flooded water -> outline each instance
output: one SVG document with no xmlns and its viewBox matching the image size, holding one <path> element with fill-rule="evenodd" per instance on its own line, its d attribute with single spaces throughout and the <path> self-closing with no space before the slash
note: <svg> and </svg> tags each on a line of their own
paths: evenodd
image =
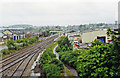
<svg viewBox="0 0 120 78">
<path fill-rule="evenodd" d="M 7 46 L 5 45 L 0 45 L 0 51 L 3 49 L 7 49 Z"/>
<path fill-rule="evenodd" d="M 73 68 L 67 65 L 63 65 L 69 70 L 70 70 L 70 72 L 76 76 L 78 76 L 78 75 L 77 71 Z M 56 54 L 56 58 L 59 59 L 59 54 L 55 51 L 58 46 L 58 45 L 54 48 L 53 53 Z M 67 73 L 64 73 L 64 76 L 67 76 Z"/>
</svg>

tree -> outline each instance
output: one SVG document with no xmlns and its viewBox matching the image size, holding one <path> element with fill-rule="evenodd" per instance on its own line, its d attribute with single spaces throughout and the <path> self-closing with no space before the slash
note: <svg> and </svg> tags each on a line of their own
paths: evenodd
<svg viewBox="0 0 120 78">
<path fill-rule="evenodd" d="M 120 61 L 119 57 L 120 57 L 118 52 L 115 51 L 118 50 L 113 48 L 114 46 L 115 45 L 110 46 L 112 45 L 98 45 L 100 46 L 95 46 L 93 47 L 89 50 L 85 52 L 81 53 L 77 60 L 78 63 L 77 68 L 78 73 L 80 77 L 103 77 L 101 78 L 108 77 L 113 77 L 120 76 L 119 74 L 120 70 L 119 63 L 120 63 L 119 59 Z"/>
<path fill-rule="evenodd" d="M 15 47 L 15 41 L 13 40 L 9 40 L 8 39 L 7 44 L 8 49 L 14 49 Z"/>
<path fill-rule="evenodd" d="M 108 27 L 106 35 L 107 34 L 109 37 L 111 35 L 111 31 L 110 27 Z"/>
<path fill-rule="evenodd" d="M 99 39 L 95 39 L 93 43 L 92 41 L 92 46 L 101 45 L 105 43 Z"/>
<path fill-rule="evenodd" d="M 59 67 L 56 66 L 58 65 L 52 64 L 45 64 L 43 67 L 43 71 L 45 72 L 47 77 L 53 78 L 55 76 L 60 76 L 61 71 L 60 71 Z"/>
<path fill-rule="evenodd" d="M 43 56 L 39 59 L 41 59 L 40 62 L 40 63 L 43 68 L 42 69 L 44 73 L 45 73 L 47 77 L 53 78 L 53 76 L 60 76 L 60 75 L 63 70 L 64 69 L 63 64 L 60 60 L 56 59 L 56 55 L 54 54 L 53 53 L 53 47 L 54 49 L 55 45 L 58 45 L 56 43 L 52 45 L 46 49 L 42 55 Z"/>
<path fill-rule="evenodd" d="M 59 46 L 57 49 L 57 53 L 61 48 L 61 51 L 67 51 L 72 50 L 72 46 L 70 42 L 67 37 L 63 36 L 62 36 L 58 42 Z"/>
<path fill-rule="evenodd" d="M 25 39 L 20 39 L 16 41 L 18 42 L 16 43 L 22 43 L 23 47 L 25 46 Z"/>
<path fill-rule="evenodd" d="M 29 39 L 25 38 L 24 37 L 25 43 L 25 45 L 28 46 L 29 44 Z"/>
<path fill-rule="evenodd" d="M 109 36 L 111 36 L 112 40 L 115 41 L 120 41 L 120 26 L 118 29 L 118 33 L 114 32 L 116 31 L 111 31 L 110 27 L 109 29 L 108 27 L 107 32 L 106 34 Z M 118 34 L 118 37 L 115 35 Z"/>
<path fill-rule="evenodd" d="M 60 69 L 61 70 L 63 70 L 64 69 L 63 64 L 61 61 L 55 58 L 53 58 L 51 62 L 48 64 L 53 64 L 57 65 Z"/>
</svg>

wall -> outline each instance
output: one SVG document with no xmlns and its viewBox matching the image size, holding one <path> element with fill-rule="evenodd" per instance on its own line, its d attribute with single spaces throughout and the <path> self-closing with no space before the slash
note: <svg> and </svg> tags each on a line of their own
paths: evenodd
<svg viewBox="0 0 120 78">
<path fill-rule="evenodd" d="M 108 32 L 105 30 L 98 30 L 100 31 L 95 31 L 83 33 L 81 36 L 82 38 L 82 42 L 85 43 L 89 43 L 95 40 L 95 38 L 96 40 L 98 35 L 100 37 L 105 36 L 106 38 L 106 43 L 108 43 L 108 40 L 112 40 L 111 39 L 111 37 L 108 37 L 106 33 Z M 110 39 L 108 39 L 108 38 L 109 38 Z"/>
<path fill-rule="evenodd" d="M 82 39 L 79 35 L 78 37 L 74 37 L 74 41 L 79 41 L 79 43 Z"/>
<path fill-rule="evenodd" d="M 19 35 L 14 34 L 13 36 L 13 40 L 17 40 L 23 38 L 25 38 L 25 35 L 23 34 Z M 14 39 L 14 35 L 16 38 L 17 39 Z M 18 39 L 17 37 L 18 36 Z"/>
</svg>

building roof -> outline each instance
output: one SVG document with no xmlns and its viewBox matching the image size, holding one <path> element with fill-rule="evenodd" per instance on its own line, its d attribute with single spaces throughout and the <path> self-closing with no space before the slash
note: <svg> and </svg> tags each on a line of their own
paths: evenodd
<svg viewBox="0 0 120 78">
<path fill-rule="evenodd" d="M 10 31 L 6 30 L 2 32 L 4 35 L 10 35 L 14 34 Z"/>
<path fill-rule="evenodd" d="M 4 36 L 5 35 L 9 35 L 7 36 L 15 34 L 19 35 L 24 34 L 24 31 L 13 29 L 9 30 L 7 30 L 3 31 Z"/>
</svg>

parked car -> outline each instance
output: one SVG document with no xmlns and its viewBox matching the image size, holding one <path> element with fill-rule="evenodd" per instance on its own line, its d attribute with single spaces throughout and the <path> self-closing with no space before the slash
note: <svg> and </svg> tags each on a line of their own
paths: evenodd
<svg viewBox="0 0 120 78">
<path fill-rule="evenodd" d="M 80 48 L 89 49 L 89 47 L 85 46 L 81 46 L 78 48 L 82 49 Z"/>
</svg>

